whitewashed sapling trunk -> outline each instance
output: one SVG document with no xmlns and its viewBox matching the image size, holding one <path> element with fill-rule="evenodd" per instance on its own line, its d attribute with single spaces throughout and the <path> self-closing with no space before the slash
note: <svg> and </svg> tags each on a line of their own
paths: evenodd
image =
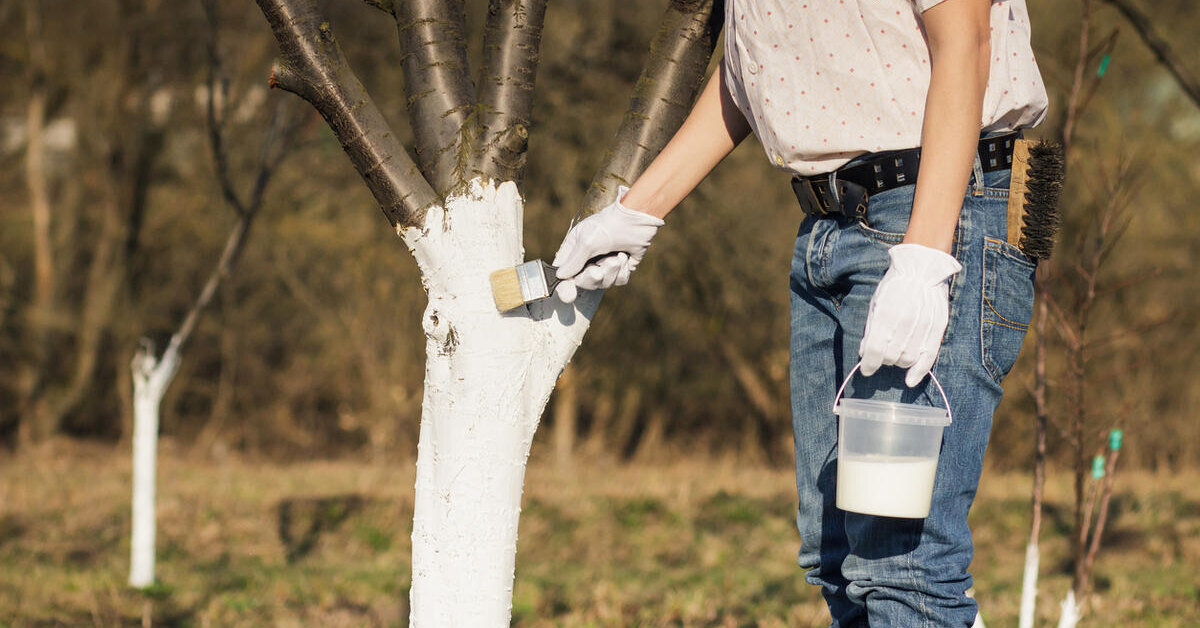
<svg viewBox="0 0 1200 628">
<path fill-rule="evenodd" d="M 390 222 L 415 256 L 429 300 L 422 322 L 427 343 L 425 387 L 418 450 L 412 553 L 411 626 L 507 627 L 510 616 L 518 522 L 525 467 L 536 426 L 556 380 L 580 343 L 599 302 L 600 293 L 586 293 L 572 306 L 550 299 L 506 314 L 497 313 L 488 278 L 493 271 L 522 263 L 522 201 L 518 189 L 524 162 L 545 0 L 494 0 L 490 2 L 484 40 L 484 67 L 476 84 L 467 69 L 464 6 L 462 0 L 366 0 L 394 18 L 404 52 L 403 71 L 417 159 L 413 162 L 352 70 L 313 0 L 257 0 L 280 46 L 281 56 L 272 73 L 272 85 L 298 94 L 322 114 Z M 701 84 L 722 20 L 719 3 L 670 1 L 626 117 L 583 205 L 592 212 L 612 200 L 617 184 L 634 180 L 680 126 Z"/>
<path fill-rule="evenodd" d="M 179 361 L 178 346 L 173 342 L 160 360 L 155 358 L 153 344 L 144 341 L 132 363 L 134 394 L 134 413 L 132 447 L 132 485 L 130 571 L 129 584 L 134 587 L 143 588 L 152 585 L 155 579 L 156 497 L 156 471 L 159 417 L 159 410 L 162 398 L 177 369 Z"/>
<path fill-rule="evenodd" d="M 1018 628 L 1033 628 L 1035 616 L 1040 557 L 1038 545 L 1035 541 L 1027 544 L 1021 596 Z"/>
</svg>

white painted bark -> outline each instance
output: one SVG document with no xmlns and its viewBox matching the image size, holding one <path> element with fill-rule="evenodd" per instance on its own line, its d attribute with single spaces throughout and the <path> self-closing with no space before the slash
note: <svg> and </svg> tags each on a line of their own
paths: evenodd
<svg viewBox="0 0 1200 628">
<path fill-rule="evenodd" d="M 1069 590 L 1066 595 L 1061 604 L 1061 610 L 1058 628 L 1075 628 L 1078 621 L 1080 608 L 1078 603 L 1076 602 L 1074 590 Z"/>
<path fill-rule="evenodd" d="M 1037 593 L 1040 554 L 1037 543 L 1028 543 L 1026 553 L 1019 617 L 1019 628 L 1033 628 L 1034 624 Z"/>
<path fill-rule="evenodd" d="M 503 315 L 496 311 L 489 282 L 490 272 L 522 262 L 522 202 L 514 182 L 493 183 L 474 180 L 464 194 L 449 198 L 445 207 L 430 208 L 423 229 L 407 228 L 399 232 L 418 262 L 429 301 L 422 323 L 427 341 L 426 373 L 418 451 L 412 554 L 411 626 L 481 628 L 509 626 L 510 621 L 518 520 L 526 462 L 536 427 L 556 380 L 579 345 L 600 299 L 599 293 L 584 293 L 574 306 L 551 299 Z"/>
<path fill-rule="evenodd" d="M 178 368 L 179 360 L 178 344 L 175 337 L 161 359 L 155 359 L 153 345 L 145 340 L 131 364 L 134 387 L 134 419 L 132 443 L 132 485 L 130 570 L 129 585 L 138 588 L 146 588 L 155 582 L 156 490 L 157 442 L 161 401 Z"/>
</svg>

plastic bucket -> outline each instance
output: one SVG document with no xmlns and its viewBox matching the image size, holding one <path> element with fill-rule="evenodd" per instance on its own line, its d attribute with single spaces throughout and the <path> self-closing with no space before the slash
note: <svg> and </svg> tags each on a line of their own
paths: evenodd
<svg viewBox="0 0 1200 628">
<path fill-rule="evenodd" d="M 951 423 L 948 398 L 931 371 L 930 376 L 941 393 L 947 409 L 877 400 L 842 399 L 844 389 L 861 365 L 855 365 L 835 398 L 834 412 L 839 417 L 836 506 L 845 511 L 874 515 L 907 518 L 924 518 L 929 514 L 943 428 Z"/>
</svg>

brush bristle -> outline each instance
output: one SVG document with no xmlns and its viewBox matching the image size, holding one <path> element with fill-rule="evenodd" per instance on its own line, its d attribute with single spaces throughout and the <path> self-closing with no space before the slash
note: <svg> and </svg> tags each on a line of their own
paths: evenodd
<svg viewBox="0 0 1200 628">
<path fill-rule="evenodd" d="M 524 302 L 516 267 L 494 271 L 490 276 L 490 281 L 495 303 L 500 313 L 522 306 Z"/>
<path fill-rule="evenodd" d="M 1059 201 L 1062 193 L 1065 165 L 1061 144 L 1042 141 L 1030 147 L 1027 190 L 1025 195 L 1024 218 L 1018 247 L 1031 258 L 1039 260 L 1048 259 L 1053 249 L 1054 239 L 1059 223 Z"/>
</svg>

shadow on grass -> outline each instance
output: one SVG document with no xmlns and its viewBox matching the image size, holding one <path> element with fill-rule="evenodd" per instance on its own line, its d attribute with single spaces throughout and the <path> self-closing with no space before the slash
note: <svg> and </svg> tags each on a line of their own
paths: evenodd
<svg viewBox="0 0 1200 628">
<path fill-rule="evenodd" d="M 366 505 L 368 500 L 358 494 L 349 494 L 317 498 L 290 498 L 281 500 L 276 509 L 278 533 L 285 550 L 286 561 L 290 564 L 307 556 L 316 546 L 323 533 L 335 530 L 352 515 L 359 511 Z"/>
</svg>

